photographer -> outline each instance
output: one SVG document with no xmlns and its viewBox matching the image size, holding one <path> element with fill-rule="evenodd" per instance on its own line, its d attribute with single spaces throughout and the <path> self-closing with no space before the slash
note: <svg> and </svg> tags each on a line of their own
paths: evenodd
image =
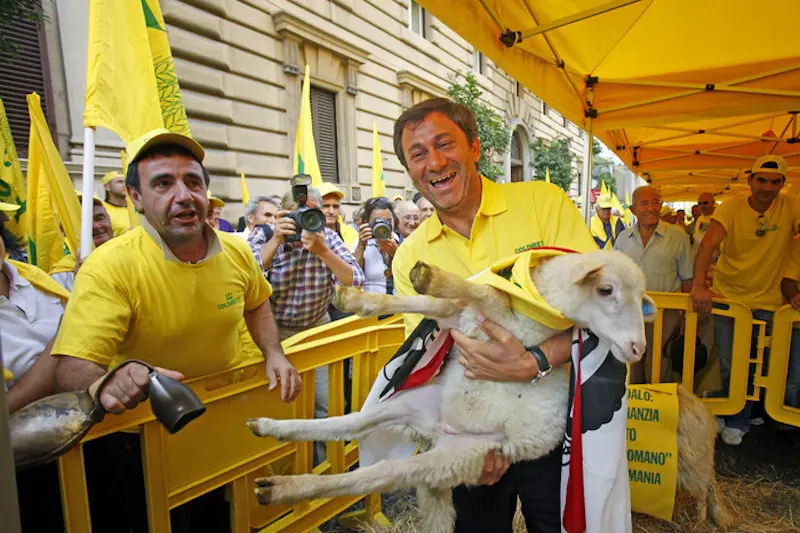
<svg viewBox="0 0 800 533">
<path fill-rule="evenodd" d="M 317 207 L 323 204 L 319 191 L 310 187 L 310 177 L 302 174 L 292 177 L 292 192 L 284 197 L 274 228 L 258 225 L 248 238 L 248 244 L 266 273 L 273 289 L 271 300 L 281 340 L 311 328 L 330 322 L 328 307 L 332 300 L 334 283 L 349 286 L 361 286 L 364 281 L 363 271 L 340 237 L 330 228 L 325 227 L 325 216 Z M 315 383 L 315 418 L 327 416 L 328 390 L 328 367 L 324 366 L 316 370 Z M 315 445 L 315 463 L 325 458 L 325 446 Z M 298 225 L 304 221 L 314 225 L 316 231 L 299 230 Z"/>
<path fill-rule="evenodd" d="M 397 226 L 393 205 L 388 198 L 382 197 L 370 198 L 365 204 L 363 210 L 363 218 L 366 222 L 359 225 L 359 242 L 354 252 L 355 258 L 364 270 L 365 277 L 364 288 L 368 292 L 392 294 L 394 288 L 391 273 L 392 260 L 399 244 L 399 240 L 394 230 Z"/>
</svg>

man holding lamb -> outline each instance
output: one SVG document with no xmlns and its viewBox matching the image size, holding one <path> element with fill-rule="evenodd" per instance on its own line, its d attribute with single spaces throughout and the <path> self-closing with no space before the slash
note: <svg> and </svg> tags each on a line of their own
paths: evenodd
<svg viewBox="0 0 800 533">
<path fill-rule="evenodd" d="M 437 210 L 402 244 L 394 258 L 393 272 L 398 294 L 415 294 L 408 273 L 420 258 L 466 279 L 500 260 L 529 249 L 547 246 L 587 252 L 597 248 L 579 213 L 564 192 L 554 185 L 540 181 L 498 185 L 480 175 L 477 167 L 480 151 L 476 120 L 468 108 L 444 98 L 435 98 L 420 103 L 406 111 L 395 123 L 394 148 L 417 189 Z M 491 453 L 486 456 L 482 487 L 457 487 L 453 492 L 457 533 L 486 532 L 511 532 L 517 497 L 521 500 L 528 531 L 540 533 L 558 533 L 562 532 L 560 502 L 562 451 L 558 449 L 540 460 L 510 465 L 505 458 Z M 571 359 L 572 331 L 568 330 L 537 347 L 525 347 L 505 329 L 487 319 L 479 325 L 491 339 L 488 343 L 470 339 L 453 330 L 452 335 L 462 354 L 467 378 L 497 381 L 530 381 L 550 366 L 562 365 Z M 412 334 L 423 317 L 405 315 L 407 334 Z"/>
</svg>

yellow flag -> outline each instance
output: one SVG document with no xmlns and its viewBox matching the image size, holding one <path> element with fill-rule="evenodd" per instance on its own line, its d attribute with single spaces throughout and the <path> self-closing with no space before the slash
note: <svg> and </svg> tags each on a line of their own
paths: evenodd
<svg viewBox="0 0 800 533">
<path fill-rule="evenodd" d="M 296 135 L 293 165 L 293 174 L 309 174 L 312 179 L 312 186 L 316 187 L 322 184 L 322 179 L 318 161 L 313 133 L 310 96 L 310 69 L 306 64 L 301 99 L 301 106 Z"/>
<path fill-rule="evenodd" d="M 355 249 L 359 239 L 359 235 L 357 231 L 349 225 L 345 224 L 343 219 L 340 214 L 338 219 L 340 231 L 343 240 L 345 244 L 351 251 Z"/>
<path fill-rule="evenodd" d="M 80 204 L 65 166 L 53 141 L 41 108 L 41 102 L 38 94 L 32 93 L 27 96 L 28 106 L 31 124 L 29 141 L 27 186 L 28 210 L 31 215 L 30 224 L 30 263 L 38 266 L 46 272 L 68 252 L 76 256 L 79 250 L 80 222 Z"/>
<path fill-rule="evenodd" d="M 243 208 L 249 202 L 250 198 L 249 192 L 247 186 L 244 173 L 241 173 L 240 177 L 241 179 L 242 202 Z"/>
<path fill-rule="evenodd" d="M 382 164 L 382 158 L 378 133 L 375 123 L 373 123 L 373 166 L 372 189 L 372 197 L 381 197 L 385 195 L 385 179 Z"/>
<path fill-rule="evenodd" d="M 630 207 L 631 203 L 631 201 L 630 196 L 628 191 L 626 191 L 625 203 L 625 207 L 627 208 Z"/>
<path fill-rule="evenodd" d="M 549 166 L 546 170 L 545 180 L 547 183 L 551 183 L 550 173 L 549 170 Z"/>
<path fill-rule="evenodd" d="M 88 38 L 86 108 L 84 114 L 84 127 L 104 126 L 116 133 L 127 143 L 153 129 L 164 127 L 185 134 L 190 133 L 170 50 L 162 14 L 157 0 L 90 0 Z"/>
<path fill-rule="evenodd" d="M 19 209 L 11 215 L 5 225 L 18 239 L 26 250 L 29 242 L 29 213 L 27 208 L 25 184 L 15 146 L 3 103 L 0 98 L 0 141 L 3 153 L 2 166 L 0 170 L 0 201 L 20 205 Z"/>
<path fill-rule="evenodd" d="M 600 195 L 603 196 L 610 196 L 610 192 L 606 185 L 604 180 L 602 180 L 601 183 L 601 191 Z"/>
<path fill-rule="evenodd" d="M 189 125 L 182 99 L 177 75 L 175 71 L 173 58 L 167 36 L 166 26 L 158 0 L 141 0 L 150 48 L 164 127 L 169 130 L 186 135 L 190 135 Z"/>
</svg>

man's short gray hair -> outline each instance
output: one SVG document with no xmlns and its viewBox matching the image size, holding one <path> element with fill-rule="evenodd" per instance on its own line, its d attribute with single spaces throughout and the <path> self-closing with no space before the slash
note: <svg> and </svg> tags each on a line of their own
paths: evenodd
<svg viewBox="0 0 800 533">
<path fill-rule="evenodd" d="M 245 216 L 253 214 L 257 211 L 259 204 L 263 202 L 267 202 L 273 205 L 277 208 L 279 208 L 279 204 L 274 201 L 272 197 L 266 196 L 258 196 L 248 201 L 245 207 Z"/>
<path fill-rule="evenodd" d="M 323 202 L 320 190 L 314 187 L 308 187 L 308 194 L 309 198 L 313 198 L 315 200 L 317 208 L 321 208 Z"/>
<path fill-rule="evenodd" d="M 291 191 L 285 193 L 281 200 L 280 209 L 285 210 L 295 210 L 298 206 L 294 198 L 293 192 Z M 319 189 L 312 187 L 308 187 L 308 199 L 312 199 L 316 201 L 316 207 L 321 209 L 322 203 L 322 197 Z"/>
</svg>

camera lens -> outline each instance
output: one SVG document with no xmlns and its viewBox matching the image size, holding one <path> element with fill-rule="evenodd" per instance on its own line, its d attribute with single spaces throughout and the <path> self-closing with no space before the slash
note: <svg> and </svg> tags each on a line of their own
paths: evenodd
<svg viewBox="0 0 800 533">
<path fill-rule="evenodd" d="M 308 209 L 301 212 L 299 218 L 301 228 L 313 232 L 319 232 L 326 226 L 326 219 L 324 213 L 318 209 Z"/>
<path fill-rule="evenodd" d="M 385 240 L 389 238 L 391 234 L 391 228 L 387 224 L 383 223 L 376 223 L 372 229 L 374 238 L 377 240 Z"/>
</svg>

